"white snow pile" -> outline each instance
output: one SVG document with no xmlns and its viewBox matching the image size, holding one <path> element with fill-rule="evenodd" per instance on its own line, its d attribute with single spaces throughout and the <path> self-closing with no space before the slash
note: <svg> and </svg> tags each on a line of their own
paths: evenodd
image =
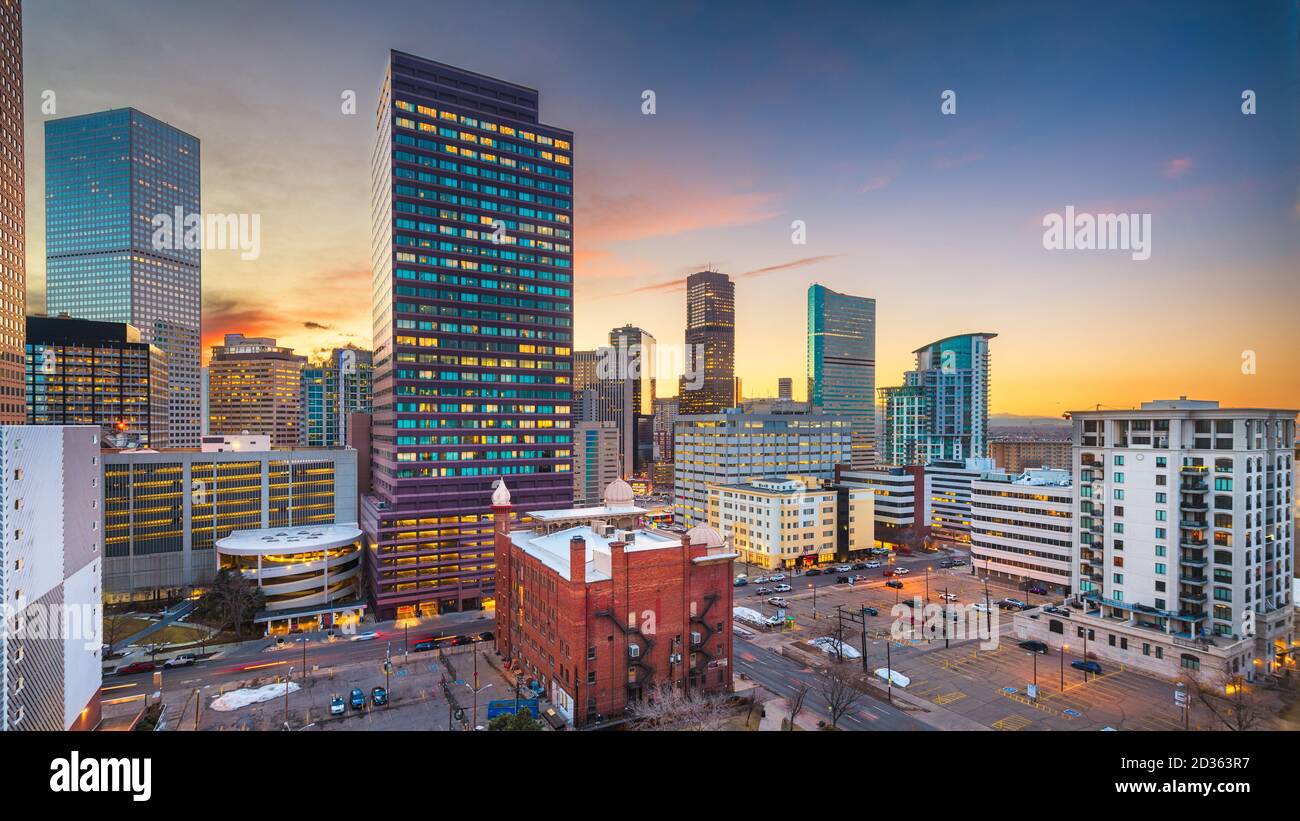
<svg viewBox="0 0 1300 821">
<path fill-rule="evenodd" d="M 810 644 L 817 647 L 825 653 L 832 656 L 839 656 L 845 659 L 851 659 L 855 660 L 861 658 L 861 653 L 857 650 L 847 643 L 839 641 L 832 637 L 820 637 L 822 638 L 813 639 Z"/>
<path fill-rule="evenodd" d="M 733 608 L 733 619 L 755 625 L 761 626 L 765 624 L 765 618 L 759 612 L 749 608 L 738 606 Z"/>
<path fill-rule="evenodd" d="M 210 705 L 210 709 L 221 712 L 232 711 L 254 704 L 265 702 L 284 696 L 286 689 L 285 683 L 273 683 L 257 688 L 235 690 L 216 697 Z M 299 684 L 290 681 L 287 686 L 287 691 L 292 694 L 302 688 Z"/>
</svg>

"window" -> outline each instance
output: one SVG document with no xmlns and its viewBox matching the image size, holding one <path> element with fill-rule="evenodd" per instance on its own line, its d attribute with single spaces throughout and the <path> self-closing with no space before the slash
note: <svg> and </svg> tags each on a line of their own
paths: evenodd
<svg viewBox="0 0 1300 821">
<path fill-rule="evenodd" d="M 1181 664 L 1182 668 L 1186 669 L 1199 671 L 1201 666 L 1200 663 L 1200 659 L 1195 655 L 1184 653 L 1181 657 Z"/>
</svg>

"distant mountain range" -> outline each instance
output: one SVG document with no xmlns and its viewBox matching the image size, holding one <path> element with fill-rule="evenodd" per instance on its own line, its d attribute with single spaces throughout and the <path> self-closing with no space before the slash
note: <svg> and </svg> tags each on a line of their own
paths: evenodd
<svg viewBox="0 0 1300 821">
<path fill-rule="evenodd" d="M 1070 421 L 1057 417 L 1022 415 L 1003 413 L 996 413 L 989 416 L 989 427 L 1019 427 L 1036 426 L 1069 427 Z"/>
</svg>

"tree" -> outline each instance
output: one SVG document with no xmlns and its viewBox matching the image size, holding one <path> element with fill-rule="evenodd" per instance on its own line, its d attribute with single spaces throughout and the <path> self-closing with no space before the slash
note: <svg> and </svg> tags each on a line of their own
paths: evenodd
<svg viewBox="0 0 1300 821">
<path fill-rule="evenodd" d="M 821 682 L 820 692 L 827 703 L 833 729 L 837 728 L 838 720 L 860 703 L 864 696 L 863 692 L 855 687 L 853 683 L 854 669 L 852 665 L 838 664 L 832 666 L 825 674 Z"/>
<path fill-rule="evenodd" d="M 1227 673 L 1204 673 L 1187 670 L 1184 678 L 1189 694 L 1189 703 L 1193 701 L 1205 707 L 1217 722 L 1229 731 L 1244 731 L 1257 728 L 1271 713 L 1256 685 L 1246 682 L 1243 676 Z"/>
<path fill-rule="evenodd" d="M 726 721 L 733 715 L 728 696 L 713 694 L 686 694 L 675 688 L 668 692 L 637 702 L 628 709 L 637 730 L 680 731 L 712 731 L 721 730 Z"/>
<path fill-rule="evenodd" d="M 488 731 L 539 731 L 543 729 L 541 723 L 533 718 L 529 708 L 525 707 L 518 713 L 514 714 L 506 713 L 499 715 L 490 721 L 488 727 Z"/>
<path fill-rule="evenodd" d="M 197 606 L 200 617 L 218 620 L 222 626 L 229 625 L 235 632 L 237 639 L 241 638 L 244 626 L 265 604 L 264 592 L 237 570 L 225 568 L 219 570 L 212 584 Z"/>
<path fill-rule="evenodd" d="M 791 685 L 790 693 L 787 698 L 789 710 L 789 724 L 788 729 L 792 731 L 795 725 L 795 720 L 797 716 L 802 709 L 804 703 L 811 689 L 810 685 L 803 681 L 797 681 Z"/>
<path fill-rule="evenodd" d="M 124 610 L 108 614 L 104 618 L 104 642 L 111 649 L 118 641 L 127 637 L 123 634 L 128 626 L 133 623 L 133 619 Z"/>
</svg>

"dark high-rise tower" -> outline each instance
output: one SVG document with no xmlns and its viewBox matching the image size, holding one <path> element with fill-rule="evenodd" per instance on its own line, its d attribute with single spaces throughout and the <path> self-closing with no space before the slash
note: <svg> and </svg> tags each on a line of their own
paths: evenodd
<svg viewBox="0 0 1300 821">
<path fill-rule="evenodd" d="M 0 213 L 4 214 L 0 222 L 0 424 L 22 424 L 25 419 L 25 358 L 24 345 L 25 323 L 24 148 L 22 41 L 22 8 L 20 0 L 0 0 L 0 93 Z"/>
<path fill-rule="evenodd" d="M 572 133 L 538 122 L 538 91 L 394 50 L 390 55 L 378 111 L 378 137 L 373 159 L 373 221 L 374 367 L 371 493 L 360 500 L 373 602 L 381 619 L 477 607 L 493 596 L 494 570 L 491 501 L 494 482 L 503 477 L 519 510 L 570 507 L 572 500 Z"/>
<path fill-rule="evenodd" d="M 737 402 L 735 376 L 735 285 L 727 275 L 712 270 L 693 274 L 687 278 L 687 321 L 685 334 L 687 371 L 681 382 L 679 413 L 683 415 L 717 413 L 734 407 Z"/>
</svg>

